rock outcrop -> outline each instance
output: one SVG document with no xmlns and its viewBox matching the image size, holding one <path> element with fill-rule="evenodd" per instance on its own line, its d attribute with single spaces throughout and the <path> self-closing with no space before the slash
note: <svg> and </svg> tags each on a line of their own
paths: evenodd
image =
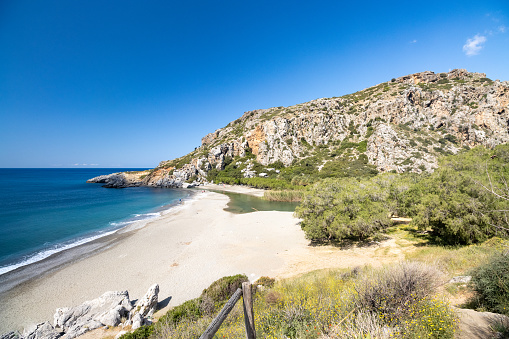
<svg viewBox="0 0 509 339">
<path fill-rule="evenodd" d="M 116 291 L 111 291 L 105 293 L 97 299 L 85 302 L 79 306 L 71 307 L 58 308 L 54 316 L 54 324 L 56 328 L 60 328 L 64 333 L 64 339 L 71 339 L 83 334 L 88 331 L 104 326 L 118 326 L 122 321 L 122 319 L 127 319 L 132 307 L 127 291 L 118 292 Z"/>
<path fill-rule="evenodd" d="M 71 339 L 79 336 L 89 331 L 102 327 L 129 326 L 133 329 L 152 323 L 152 317 L 157 308 L 159 288 L 158 284 L 154 284 L 149 289 L 146 294 L 133 305 L 129 298 L 128 291 L 113 291 L 107 292 L 98 298 L 85 302 L 79 306 L 58 308 L 54 316 L 54 326 L 47 322 L 37 324 L 25 329 L 23 334 L 16 332 L 10 332 L 0 335 L 0 339 Z"/>
<path fill-rule="evenodd" d="M 134 306 L 129 315 L 129 319 L 123 325 L 131 325 L 132 329 L 136 329 L 144 325 L 151 323 L 151 318 L 156 310 L 157 309 L 159 288 L 158 284 L 152 285 L 144 296 L 136 302 L 135 306 Z"/>
<path fill-rule="evenodd" d="M 15 331 L 11 331 L 0 335 L 0 339 L 19 339 L 21 337 L 20 333 Z"/>
<path fill-rule="evenodd" d="M 265 168 L 255 171 L 247 167 L 255 161 L 263 166 L 279 163 L 288 166 L 307 158 L 313 158 L 318 161 L 315 169 L 320 170 L 325 162 L 341 159 L 352 160 L 363 156 L 381 172 L 391 171 L 402 172 L 432 172 L 437 166 L 437 158 L 442 154 L 454 154 L 461 150 L 480 145 L 492 147 L 509 141 L 509 83 L 489 80 L 484 73 L 472 73 L 462 69 L 457 69 L 446 73 L 422 72 L 400 77 L 355 93 L 339 97 L 319 99 L 288 107 L 280 107 L 250 111 L 226 126 L 202 138 L 202 145 L 186 156 L 169 161 L 163 161 L 153 170 L 141 176 L 128 178 L 118 173 L 110 176 L 94 178 L 95 182 L 105 182 L 107 187 L 124 187 L 142 185 L 161 187 L 182 187 L 185 182 L 198 182 L 205 181 L 210 170 L 221 171 L 236 156 L 247 158 L 242 165 L 244 177 L 254 177 L 267 172 Z"/>
<path fill-rule="evenodd" d="M 22 337 L 24 339 L 56 339 L 62 336 L 62 332 L 61 332 L 56 329 L 48 322 L 44 322 L 33 326 L 30 328 L 26 329 Z"/>
</svg>

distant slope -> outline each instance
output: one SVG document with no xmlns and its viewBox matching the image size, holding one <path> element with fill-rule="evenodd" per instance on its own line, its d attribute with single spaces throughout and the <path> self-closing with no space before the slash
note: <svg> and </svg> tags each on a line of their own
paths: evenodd
<svg viewBox="0 0 509 339">
<path fill-rule="evenodd" d="M 235 176 L 250 177 L 266 176 L 276 178 L 280 168 L 295 166 L 306 169 L 307 173 L 342 173 L 351 169 L 348 163 L 357 164 L 362 174 L 371 168 L 380 171 L 412 172 L 433 171 L 437 166 L 437 157 L 441 154 L 449 154 L 478 145 L 490 147 L 509 141 L 509 82 L 492 81 L 483 73 L 471 73 L 461 69 L 457 69 L 450 72 L 437 74 L 427 71 L 393 79 L 358 92 L 340 97 L 318 99 L 298 105 L 250 111 L 226 126 L 202 138 L 202 145 L 184 157 L 162 162 L 153 170 L 128 176 L 117 174 L 108 186 L 115 187 L 143 185 L 165 187 L 181 187 L 185 181 L 202 181 L 226 169 L 232 170 Z M 295 174 L 303 174 L 303 170 L 298 170 Z M 234 165 L 227 167 L 234 160 Z"/>
</svg>

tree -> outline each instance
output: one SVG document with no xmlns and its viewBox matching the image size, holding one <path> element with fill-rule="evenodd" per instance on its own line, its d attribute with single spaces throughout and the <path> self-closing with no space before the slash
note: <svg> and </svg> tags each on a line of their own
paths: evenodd
<svg viewBox="0 0 509 339">
<path fill-rule="evenodd" d="M 320 241 L 342 240 L 348 238 L 358 240 L 364 240 L 392 225 L 391 216 L 393 208 L 389 198 L 390 191 L 389 187 L 393 179 L 389 176 L 381 176 L 373 179 L 360 181 L 349 179 L 325 179 L 315 184 L 313 188 L 304 198 L 301 204 L 296 210 L 296 215 L 303 219 L 301 226 L 309 239 Z"/>
</svg>

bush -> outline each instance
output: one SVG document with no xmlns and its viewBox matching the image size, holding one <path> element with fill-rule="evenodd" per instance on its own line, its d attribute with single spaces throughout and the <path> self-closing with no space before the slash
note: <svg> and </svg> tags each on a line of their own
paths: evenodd
<svg viewBox="0 0 509 339">
<path fill-rule="evenodd" d="M 234 294 L 237 289 L 242 287 L 242 283 L 249 281 L 246 275 L 242 274 L 237 275 L 224 277 L 215 281 L 207 288 L 202 292 L 201 297 L 203 299 L 208 299 L 212 300 L 215 304 L 224 304 Z"/>
<path fill-rule="evenodd" d="M 509 315 L 509 255 L 505 254 L 497 254 L 490 258 L 490 260 L 485 264 L 479 267 L 472 272 L 472 277 L 471 284 L 473 288 L 477 293 L 475 303 L 479 306 L 489 311 Z"/>
<path fill-rule="evenodd" d="M 183 319 L 190 319 L 192 320 L 197 319 L 203 315 L 200 309 L 201 299 L 193 299 L 191 300 L 187 301 L 180 305 L 175 307 L 170 310 L 162 317 L 160 319 L 161 322 L 166 323 L 177 324 Z"/>
<path fill-rule="evenodd" d="M 416 303 L 425 299 L 435 293 L 436 288 L 441 285 L 442 279 L 442 273 L 435 268 L 422 263 L 414 262 L 402 262 L 402 263 L 379 270 L 373 271 L 365 276 L 359 283 L 356 288 L 358 294 L 356 302 L 358 308 L 371 312 L 376 312 L 381 314 L 381 318 L 388 324 L 396 322 L 403 317 L 409 317 L 411 308 Z"/>
<path fill-rule="evenodd" d="M 154 331 L 154 324 L 150 324 L 152 325 L 144 326 L 140 327 L 132 332 L 126 333 L 121 336 L 120 339 L 144 339 L 150 337 L 151 335 Z"/>
<path fill-rule="evenodd" d="M 388 176 L 382 176 L 370 180 L 360 181 L 345 179 L 326 179 L 314 185 L 313 189 L 305 195 L 303 200 L 295 212 L 298 217 L 303 219 L 301 226 L 309 239 L 317 241 L 327 241 L 349 239 L 364 240 L 374 235 L 392 225 L 391 216 L 393 208 L 391 208 L 389 198 L 390 190 L 384 180 L 392 178 Z"/>
<path fill-rule="evenodd" d="M 257 285 L 262 285 L 265 287 L 266 287 L 270 288 L 274 286 L 275 280 L 276 279 L 265 276 L 261 276 L 256 282 Z"/>
</svg>

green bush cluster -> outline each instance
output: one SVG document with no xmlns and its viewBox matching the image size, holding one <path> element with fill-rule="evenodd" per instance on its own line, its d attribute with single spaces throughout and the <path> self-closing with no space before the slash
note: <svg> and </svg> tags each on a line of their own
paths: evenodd
<svg viewBox="0 0 509 339">
<path fill-rule="evenodd" d="M 478 307 L 488 311 L 509 315 L 509 255 L 506 253 L 500 253 L 491 257 L 486 264 L 480 266 L 473 270 L 471 284 L 476 294 L 474 302 Z"/>
<path fill-rule="evenodd" d="M 317 241 L 326 241 L 348 239 L 365 240 L 392 225 L 390 193 L 388 186 L 395 176 L 381 176 L 374 180 L 329 179 L 325 179 L 317 183 L 304 197 L 303 202 L 295 209 L 296 216 L 303 219 L 301 226 L 309 239 Z"/>
<path fill-rule="evenodd" d="M 302 226 L 308 238 L 314 240 L 342 240 L 347 238 L 362 240 L 375 235 L 389 226 L 391 215 L 407 216 L 413 218 L 412 223 L 422 231 L 429 231 L 434 240 L 446 244 L 468 244 L 481 242 L 495 235 L 504 238 L 509 236 L 509 225 L 505 214 L 509 207 L 509 191 L 506 184 L 509 172 L 509 145 L 501 145 L 492 150 L 478 147 L 458 155 L 443 157 L 440 161 L 440 167 L 432 174 L 423 173 L 419 176 L 410 173 L 400 175 L 385 174 L 369 178 L 365 170 L 357 172 L 364 174 L 365 179 L 350 180 L 342 179 L 326 179 L 317 183 L 305 196 L 302 203 L 296 210 L 296 215 L 303 219 Z M 328 162 L 322 169 L 323 176 L 342 177 L 341 162 Z M 350 171 L 355 172 L 355 161 L 350 164 Z"/>
</svg>

